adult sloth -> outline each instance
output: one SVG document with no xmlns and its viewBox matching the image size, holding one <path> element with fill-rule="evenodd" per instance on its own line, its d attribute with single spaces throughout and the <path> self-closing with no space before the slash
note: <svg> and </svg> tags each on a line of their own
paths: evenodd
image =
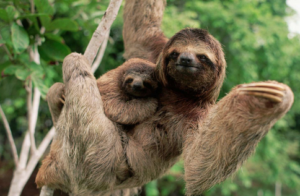
<svg viewBox="0 0 300 196">
<path fill-rule="evenodd" d="M 158 95 L 158 110 L 153 116 L 140 124 L 130 127 L 126 127 L 126 146 L 118 133 L 124 129 L 111 121 L 105 116 L 101 99 L 96 82 L 84 57 L 78 54 L 72 54 L 65 58 L 63 66 L 63 72 L 65 85 L 65 105 L 56 125 L 57 134 L 52 144 L 50 153 L 45 159 L 36 179 L 38 186 L 46 185 L 55 189 L 61 189 L 74 195 L 89 194 L 104 194 L 119 189 L 138 187 L 162 175 L 177 161 L 182 153 L 184 157 L 187 195 L 198 195 L 211 186 L 222 181 L 235 171 L 250 155 L 259 141 L 264 136 L 274 123 L 288 111 L 293 101 L 293 94 L 288 86 L 275 82 L 264 82 L 240 85 L 235 88 L 226 96 L 216 104 L 217 99 L 225 74 L 226 63 L 222 49 L 218 41 L 205 31 L 200 29 L 184 29 L 177 33 L 167 42 L 159 56 L 155 74 L 160 84 Z M 56 92 L 54 86 L 49 93 Z"/>
</svg>

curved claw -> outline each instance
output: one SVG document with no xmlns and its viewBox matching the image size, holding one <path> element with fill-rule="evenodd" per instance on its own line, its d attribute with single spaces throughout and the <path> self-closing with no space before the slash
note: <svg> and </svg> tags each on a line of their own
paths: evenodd
<svg viewBox="0 0 300 196">
<path fill-rule="evenodd" d="M 256 83 L 244 84 L 240 86 L 243 87 L 267 87 L 283 91 L 285 90 L 281 85 L 274 83 L 258 82 Z"/>
<path fill-rule="evenodd" d="M 62 98 L 59 98 L 60 102 L 64 104 L 65 104 L 65 95 L 62 95 Z"/>
<path fill-rule="evenodd" d="M 64 104 L 65 104 L 65 101 L 61 98 L 59 98 L 60 102 Z"/>
<path fill-rule="evenodd" d="M 257 83 L 253 83 L 249 84 L 241 85 L 239 89 L 240 93 L 247 95 L 252 95 L 254 96 L 266 98 L 272 101 L 280 103 L 281 102 L 282 102 L 284 94 L 284 90 L 285 90 L 281 85 L 273 83 L 266 83 L 261 82 Z"/>
</svg>

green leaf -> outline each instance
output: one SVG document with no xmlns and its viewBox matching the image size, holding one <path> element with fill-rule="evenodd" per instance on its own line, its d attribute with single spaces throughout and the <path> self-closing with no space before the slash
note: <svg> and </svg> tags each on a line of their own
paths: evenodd
<svg viewBox="0 0 300 196">
<path fill-rule="evenodd" d="M 30 63 L 26 63 L 26 67 L 28 68 L 33 72 L 38 72 L 42 74 L 43 74 L 43 67 L 40 65 L 34 62 L 28 62 Z"/>
<path fill-rule="evenodd" d="M 37 72 L 33 72 L 31 75 L 31 78 L 35 86 L 36 87 L 40 90 L 42 97 L 45 98 L 48 91 L 48 86 L 47 88 L 43 82 L 43 78 L 42 80 L 43 75 L 41 75 L 41 74 Z"/>
<path fill-rule="evenodd" d="M 14 18 L 14 16 L 16 12 L 15 8 L 12 6 L 7 6 L 6 9 L 7 14 L 8 18 L 9 21 L 12 22 Z"/>
<path fill-rule="evenodd" d="M 158 196 L 159 194 L 159 192 L 157 188 L 157 181 L 155 180 L 156 181 L 152 181 L 148 183 L 145 187 L 145 188 L 147 195 L 154 196 Z"/>
<path fill-rule="evenodd" d="M 7 26 L 0 28 L 0 33 L 2 37 L 2 40 L 5 40 L 6 45 L 9 45 L 7 46 L 12 47 L 11 37 L 10 30 L 11 27 L 9 25 L 5 25 Z"/>
<path fill-rule="evenodd" d="M 44 16 L 48 16 L 48 14 L 42 13 L 38 13 L 34 14 L 25 14 L 18 17 L 17 18 L 17 19 L 21 19 L 31 17 L 37 17 Z"/>
<path fill-rule="evenodd" d="M 56 60 L 62 61 L 65 57 L 66 56 L 71 53 L 71 50 L 65 45 L 59 42 L 52 40 L 47 39 L 39 48 L 39 52 L 40 50 L 43 54 L 47 55 L 47 57 L 51 59 Z"/>
<path fill-rule="evenodd" d="M 6 43 L 5 40 L 1 39 L 0 40 L 0 47 L 1 45 L 1 44 L 5 44 Z"/>
<path fill-rule="evenodd" d="M 21 53 L 23 51 L 28 47 L 29 43 L 29 38 L 27 32 L 21 27 L 15 23 L 13 23 L 11 27 L 11 34 L 13 46 L 15 50 L 17 53 Z"/>
<path fill-rule="evenodd" d="M 58 35 L 57 35 L 50 33 L 45 33 L 44 35 L 49 39 L 60 42 L 64 41 L 63 40 L 63 38 Z"/>
<path fill-rule="evenodd" d="M 11 75 L 15 74 L 17 70 L 23 67 L 24 66 L 16 65 L 12 65 L 14 66 L 10 66 L 5 69 L 4 70 L 4 74 Z"/>
<path fill-rule="evenodd" d="M 37 8 L 39 14 L 47 14 L 43 16 L 40 16 L 40 18 L 41 22 L 44 27 L 48 26 L 51 20 L 50 15 L 53 15 L 54 14 L 54 10 L 52 6 L 50 5 L 48 0 L 34 0 L 35 4 L 35 5 Z"/>
<path fill-rule="evenodd" d="M 2 71 L 11 65 L 11 62 L 9 61 L 5 62 L 0 64 L 0 75 Z"/>
<path fill-rule="evenodd" d="M 30 74 L 31 73 L 30 70 L 23 67 L 24 68 L 20 68 L 16 70 L 15 74 L 17 78 L 24 81 Z"/>
<path fill-rule="evenodd" d="M 0 8 L 0 19 L 6 22 L 10 21 L 9 20 L 7 13 L 5 9 Z"/>
<path fill-rule="evenodd" d="M 40 18 L 41 22 L 44 27 L 47 27 L 51 21 L 51 20 L 50 16 L 46 15 L 48 16 L 40 16 Z"/>
<path fill-rule="evenodd" d="M 52 15 L 54 14 L 54 10 L 52 6 L 50 5 L 48 0 L 34 0 L 35 6 L 37 7 L 38 13 L 44 13 L 48 15 Z"/>
<path fill-rule="evenodd" d="M 69 31 L 76 31 L 78 30 L 78 26 L 76 22 L 70 19 L 64 18 L 60 19 L 57 19 L 53 21 L 46 27 L 47 31 L 52 31 L 56 29 L 64 30 Z"/>
</svg>

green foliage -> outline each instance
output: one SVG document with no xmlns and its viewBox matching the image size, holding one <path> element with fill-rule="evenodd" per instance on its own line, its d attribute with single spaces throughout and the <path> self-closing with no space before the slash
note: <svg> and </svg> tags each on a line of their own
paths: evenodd
<svg viewBox="0 0 300 196">
<path fill-rule="evenodd" d="M 282 195 L 291 196 L 300 195 L 299 187 L 300 181 L 300 105 L 298 101 L 300 97 L 299 85 L 300 81 L 300 46 L 299 35 L 290 39 L 285 17 L 292 13 L 283 0 L 254 0 L 250 1 L 242 0 L 204 0 L 200 1 L 186 0 L 168 0 L 168 5 L 165 11 L 162 28 L 168 37 L 183 28 L 190 27 L 202 28 L 206 29 L 222 43 L 225 52 L 227 63 L 227 76 L 220 97 L 221 98 L 235 85 L 254 81 L 275 80 L 285 83 L 291 87 L 295 95 L 295 102 L 291 110 L 284 118 L 279 121 L 259 144 L 255 153 L 233 177 L 208 191 L 203 195 L 218 196 L 229 196 L 233 195 L 252 196 L 262 192 L 264 196 L 274 195 L 275 184 L 282 184 Z M 95 0 L 35 0 L 35 13 L 31 12 L 30 0 L 0 1 L 0 74 L 0 103 L 3 107 L 12 129 L 18 148 L 20 148 L 22 137 L 27 128 L 26 109 L 26 91 L 23 86 L 30 80 L 45 95 L 48 89 L 53 83 L 62 81 L 61 66 L 63 58 L 72 51 L 83 53 L 108 4 L 108 0 L 99 1 Z M 100 67 L 94 75 L 99 76 L 107 71 L 123 63 L 122 12 L 122 7 L 111 29 L 109 42 Z M 167 175 L 146 185 L 145 189 L 147 196 L 164 195 L 184 195 L 183 162 L 181 161 L 170 170 Z M 42 100 L 41 102 L 37 127 L 37 139 L 41 139 L 47 132 L 52 125 L 51 118 L 46 102 Z M 8 160 L 12 160 L 2 122 L 0 119 L 0 155 Z M 28 48 L 38 49 L 41 59 L 40 65 L 31 62 Z"/>
<path fill-rule="evenodd" d="M 28 47 L 29 43 L 29 38 L 27 32 L 21 27 L 15 23 L 13 23 L 11 27 L 11 37 L 13 45 L 15 52 L 19 54 L 20 53 L 22 52 Z"/>
</svg>

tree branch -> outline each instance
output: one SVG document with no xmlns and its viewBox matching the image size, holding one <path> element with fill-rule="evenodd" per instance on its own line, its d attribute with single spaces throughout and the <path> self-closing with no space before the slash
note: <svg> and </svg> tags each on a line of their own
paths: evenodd
<svg viewBox="0 0 300 196">
<path fill-rule="evenodd" d="M 21 150 L 19 162 L 19 166 L 18 170 L 21 170 L 26 168 L 29 152 L 31 142 L 30 144 L 30 141 L 29 130 L 28 130 L 24 138 Z M 37 120 L 39 104 L 40 100 L 40 92 L 36 87 L 34 90 L 34 94 L 31 118 L 30 123 L 32 126 L 33 130 L 31 130 L 34 134 L 36 125 Z M 30 59 L 38 64 L 40 64 L 40 59 L 39 54 L 37 50 L 37 46 L 35 44 L 35 48 L 31 48 L 29 49 Z"/>
<path fill-rule="evenodd" d="M 30 0 L 31 8 L 31 13 L 34 13 L 35 11 L 34 6 L 35 8 L 34 1 L 35 0 Z"/>
<path fill-rule="evenodd" d="M 51 190 L 53 189 L 46 187 L 48 186 L 43 186 L 41 191 L 40 196 L 52 196 L 54 192 L 54 190 Z"/>
<path fill-rule="evenodd" d="M 30 139 L 31 149 L 31 154 L 34 154 L 36 150 L 36 148 L 34 136 L 34 127 L 32 125 L 32 94 L 32 83 L 31 79 L 29 79 L 29 83 L 27 87 L 26 86 L 27 94 L 27 103 L 28 125 Z"/>
<path fill-rule="evenodd" d="M 19 163 L 19 168 L 18 166 L 17 170 L 22 170 L 26 168 L 26 166 L 28 158 L 29 153 L 30 145 L 29 130 L 28 130 L 25 135 L 22 145 L 20 156 Z"/>
<path fill-rule="evenodd" d="M 100 23 L 94 33 L 88 45 L 84 54 L 90 64 L 92 64 L 97 54 L 99 48 L 105 37 L 117 15 L 119 9 L 122 2 L 122 0 L 110 0 L 110 3 Z"/>
<path fill-rule="evenodd" d="M 31 126 L 32 130 L 30 130 L 33 134 L 35 133 L 35 129 L 38 115 L 38 111 L 40 100 L 41 94 L 37 87 L 35 87 L 34 90 L 34 95 L 32 103 L 31 118 Z M 30 55 L 30 59 L 35 62 L 35 63 L 40 64 L 40 56 L 37 49 L 37 44 L 35 44 L 29 51 Z M 39 41 L 39 37 L 36 41 L 38 43 Z"/>
<path fill-rule="evenodd" d="M 52 127 L 44 138 L 35 154 L 31 157 L 26 168 L 26 173 L 29 174 L 28 178 L 29 178 L 33 171 L 36 165 L 43 154 L 45 150 L 46 150 L 55 134 L 55 129 L 56 128 Z"/>
<path fill-rule="evenodd" d="M 107 44 L 109 37 L 110 29 L 107 33 L 107 34 L 103 43 L 102 44 L 97 56 L 95 61 L 94 62 L 92 66 L 92 72 L 94 73 L 98 68 L 101 62 L 104 55 L 104 53 L 106 49 Z"/>
<path fill-rule="evenodd" d="M 14 144 L 14 139 L 13 139 L 10 127 L 6 117 L 2 109 L 1 104 L 0 107 L 0 113 L 3 120 L 4 124 L 7 134 L 9 141 L 11 147 L 14 160 L 16 168 L 18 167 L 18 155 L 15 143 Z"/>
<path fill-rule="evenodd" d="M 40 100 L 41 94 L 37 87 L 35 87 L 34 90 L 34 96 L 32 106 L 32 112 L 31 123 L 33 130 L 32 129 L 33 134 L 35 133 L 35 129 L 37 121 L 38 116 L 38 112 Z"/>
</svg>

